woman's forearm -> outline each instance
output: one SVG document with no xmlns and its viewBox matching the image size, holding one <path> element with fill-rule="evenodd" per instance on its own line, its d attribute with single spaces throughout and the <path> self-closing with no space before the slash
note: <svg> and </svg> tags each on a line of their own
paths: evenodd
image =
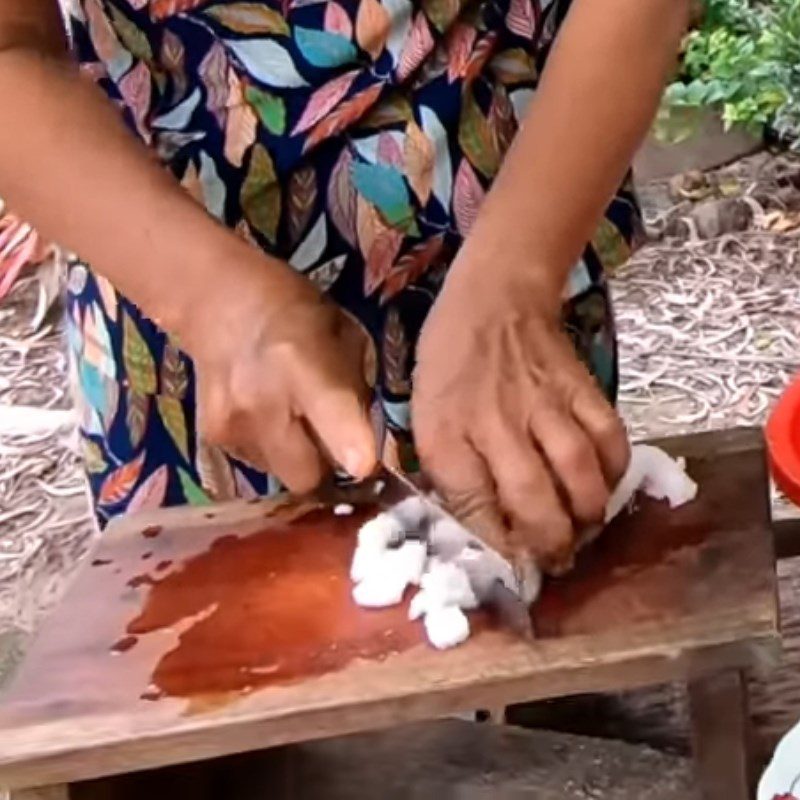
<svg viewBox="0 0 800 800">
<path fill-rule="evenodd" d="M 557 302 L 569 272 L 593 234 L 601 214 L 616 191 L 650 125 L 685 28 L 689 0 L 574 0 L 529 110 L 467 242 L 458 269 L 485 274 L 488 281 L 503 268 L 534 271 L 538 287 Z"/>
<path fill-rule="evenodd" d="M 14 26 L 0 13 L 0 91 L 7 113 L 0 131 L 0 195 L 45 235 L 79 254 L 167 329 L 191 337 L 194 312 L 212 296 L 220 313 L 242 313 L 240 306 L 228 312 L 222 296 L 237 274 L 259 271 L 259 281 L 275 279 L 277 293 L 286 268 L 278 261 L 270 261 L 217 222 L 181 188 L 177 182 L 125 128 L 116 110 L 96 88 L 87 82 L 50 41 L 32 42 L 25 26 Z M 11 3 L 26 3 L 43 8 L 40 1 L 15 0 Z M 20 31 L 18 42 L 8 31 Z"/>
</svg>

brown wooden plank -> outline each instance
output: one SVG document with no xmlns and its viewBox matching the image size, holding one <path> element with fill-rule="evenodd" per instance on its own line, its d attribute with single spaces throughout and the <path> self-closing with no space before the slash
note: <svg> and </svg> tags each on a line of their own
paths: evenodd
<svg viewBox="0 0 800 800">
<path fill-rule="evenodd" d="M 756 431 L 671 441 L 668 448 L 690 455 L 690 470 L 702 487 L 698 501 L 673 513 L 658 503 L 643 502 L 635 514 L 617 521 L 580 560 L 572 576 L 548 584 L 533 616 L 540 636 L 533 646 L 518 642 L 482 614 L 472 618 L 478 632 L 464 647 L 442 654 L 424 645 L 419 625 L 407 622 L 403 608 L 369 613 L 351 605 L 346 575 L 356 521 L 319 512 L 286 529 L 287 520 L 309 512 L 290 503 L 237 504 L 213 509 L 176 509 L 116 522 L 54 616 L 46 623 L 0 710 L 0 785 L 71 781 L 441 716 L 468 708 L 490 708 L 518 701 L 643 685 L 770 661 L 778 645 L 774 572 L 762 442 Z M 174 619 L 165 618 L 157 607 L 166 596 Z M 276 637 L 284 644 L 278 655 L 270 648 Z M 139 636 L 128 650 L 130 630 Z M 232 680 L 236 691 L 220 693 Z"/>
<path fill-rule="evenodd" d="M 753 776 L 752 771 L 751 735 L 745 679 L 739 671 L 729 671 L 688 682 L 696 770 L 704 800 L 749 800 L 751 793 Z"/>
<path fill-rule="evenodd" d="M 9 792 L 8 796 L 8 800 L 70 800 L 70 790 L 68 786 L 64 784 L 50 786 L 22 789 L 16 789 Z"/>
</svg>

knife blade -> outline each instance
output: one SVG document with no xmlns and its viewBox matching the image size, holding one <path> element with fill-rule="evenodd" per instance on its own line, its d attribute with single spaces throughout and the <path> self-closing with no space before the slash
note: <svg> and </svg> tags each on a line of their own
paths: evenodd
<svg viewBox="0 0 800 800">
<path fill-rule="evenodd" d="M 499 578 L 491 587 L 487 602 L 490 607 L 497 615 L 503 624 L 524 640 L 532 642 L 535 638 L 535 633 L 529 609 L 519 596 L 508 588 Z"/>
<path fill-rule="evenodd" d="M 374 504 L 384 511 L 391 511 L 406 500 L 415 499 L 425 511 L 418 520 L 407 520 L 407 538 L 426 538 L 429 527 L 437 520 L 445 519 L 463 529 L 463 525 L 439 504 L 435 503 L 408 478 L 385 465 L 381 464 L 371 476 L 362 482 L 345 484 L 327 484 L 324 492 L 330 496 L 326 499 L 355 505 Z M 534 640 L 534 631 L 528 607 L 517 593 L 508 588 L 499 578 L 491 587 L 484 601 L 494 612 L 502 624 L 527 641 Z M 479 539 L 468 533 L 480 546 L 484 546 Z"/>
</svg>

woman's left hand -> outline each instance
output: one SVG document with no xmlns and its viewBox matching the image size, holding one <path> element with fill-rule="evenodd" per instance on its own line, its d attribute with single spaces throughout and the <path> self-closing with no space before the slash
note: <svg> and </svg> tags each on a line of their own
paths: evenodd
<svg viewBox="0 0 800 800">
<path fill-rule="evenodd" d="M 629 455 L 624 427 L 576 355 L 560 325 L 561 290 L 649 127 L 687 23 L 689 0 L 608 0 L 604 3 L 576 0 L 557 38 L 526 115 L 444 285 L 419 342 L 413 401 L 413 425 L 423 467 L 455 512 L 480 535 L 516 560 L 532 554 L 546 570 L 559 571 L 571 563 L 577 530 L 602 521 L 608 493 L 626 468 Z M 609 88 L 614 87 L 615 103 L 607 103 Z"/>
<path fill-rule="evenodd" d="M 423 469 L 451 509 L 469 528 L 520 567 L 531 557 L 546 571 L 557 573 L 571 566 L 577 534 L 585 527 L 602 522 L 610 490 L 624 473 L 629 457 L 627 436 L 620 420 L 579 358 L 560 324 L 560 299 L 519 281 L 500 278 L 488 286 L 451 274 L 424 328 L 418 347 L 413 398 L 413 428 Z"/>
</svg>

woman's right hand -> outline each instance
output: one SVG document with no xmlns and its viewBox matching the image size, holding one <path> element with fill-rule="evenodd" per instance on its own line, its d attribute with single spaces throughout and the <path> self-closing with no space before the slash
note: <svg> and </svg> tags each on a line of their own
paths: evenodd
<svg viewBox="0 0 800 800">
<path fill-rule="evenodd" d="M 376 447 L 367 411 L 365 361 L 372 347 L 368 336 L 357 323 L 322 298 L 314 286 L 284 263 L 266 257 L 212 218 L 123 124 L 118 110 L 69 63 L 58 2 L 54 0 L 1 0 L 0 5 L 0 93 L 15 110 L 15 125 L 0 126 L 0 180 L 4 198 L 47 237 L 78 253 L 123 294 L 174 336 L 196 364 L 199 426 L 205 438 L 277 477 L 296 492 L 314 488 L 333 461 L 357 477 L 367 476 L 376 462 Z M 82 187 L 72 195 L 50 191 L 50 184 Z"/>
<path fill-rule="evenodd" d="M 366 329 L 320 293 L 313 284 L 282 263 L 271 262 L 231 277 L 205 308 L 192 315 L 192 334 L 183 342 L 196 363 L 198 426 L 203 439 L 226 450 L 230 455 L 279 478 L 290 490 L 299 493 L 313 490 L 333 467 L 340 467 L 355 478 L 366 478 L 376 465 L 376 442 L 369 415 L 370 384 L 374 384 L 375 361 L 374 348 Z"/>
</svg>

